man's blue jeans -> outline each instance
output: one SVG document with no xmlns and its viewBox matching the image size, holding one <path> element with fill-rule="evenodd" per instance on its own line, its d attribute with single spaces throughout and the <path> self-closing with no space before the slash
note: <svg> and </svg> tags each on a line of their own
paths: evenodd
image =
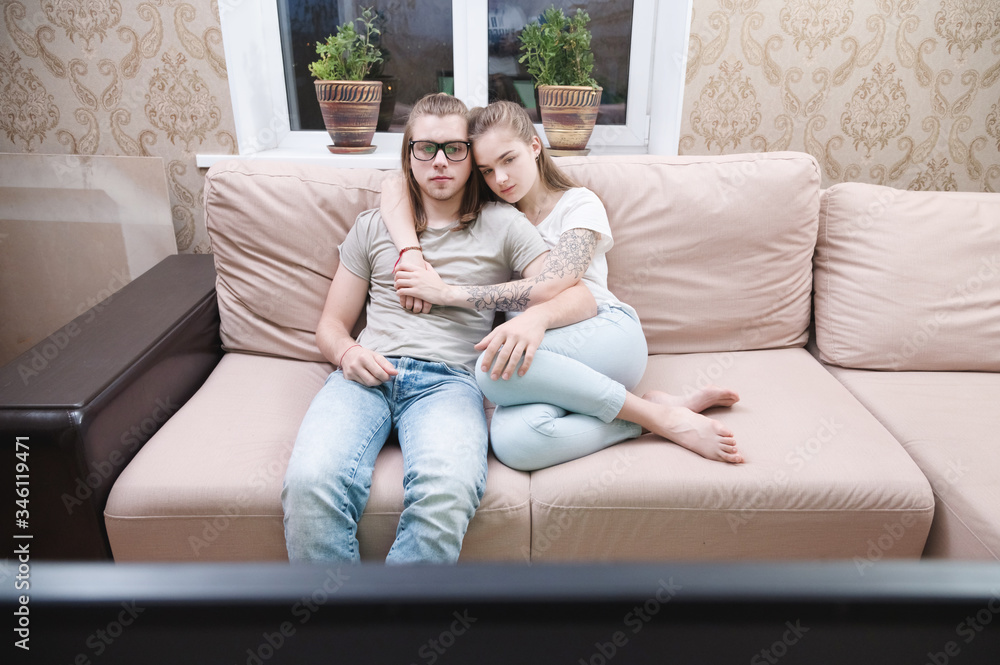
<svg viewBox="0 0 1000 665">
<path fill-rule="evenodd" d="M 368 502 L 375 459 L 393 428 L 397 429 L 404 462 L 404 507 L 387 563 L 430 562 L 457 562 L 466 528 L 480 502 L 486 484 L 488 435 L 481 393 L 472 374 L 440 363 L 404 358 L 389 358 L 399 373 L 377 387 L 368 387 L 346 379 L 340 369 L 332 373 L 312 402 L 301 425 L 287 469 L 282 494 L 286 545 L 290 560 L 332 560 L 358 562 L 357 524 Z"/>
</svg>

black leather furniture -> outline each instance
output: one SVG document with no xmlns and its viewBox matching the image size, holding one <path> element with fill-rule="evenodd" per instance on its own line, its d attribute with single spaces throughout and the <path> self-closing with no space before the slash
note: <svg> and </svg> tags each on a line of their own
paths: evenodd
<svg viewBox="0 0 1000 665">
<path fill-rule="evenodd" d="M 212 255 L 173 255 L 0 369 L 0 441 L 3 447 L 2 478 L 21 503 L 4 511 L 5 532 L 26 537 L 32 559 L 102 559 L 111 557 L 102 515 L 109 490 L 118 475 L 150 436 L 199 388 L 222 356 Z"/>
</svg>

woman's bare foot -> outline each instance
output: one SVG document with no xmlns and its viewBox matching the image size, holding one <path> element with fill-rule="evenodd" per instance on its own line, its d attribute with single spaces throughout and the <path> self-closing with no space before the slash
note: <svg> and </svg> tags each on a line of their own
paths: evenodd
<svg viewBox="0 0 1000 665">
<path fill-rule="evenodd" d="M 706 409 L 714 406 L 729 407 L 739 401 L 739 396 L 735 391 L 710 384 L 708 387 L 701 389 L 686 397 L 677 396 L 663 391 L 653 390 L 646 393 L 641 397 L 645 400 L 667 406 L 684 407 L 696 413 L 700 413 Z"/>
<path fill-rule="evenodd" d="M 651 428 L 652 432 L 708 459 L 736 464 L 742 463 L 744 459 L 737 450 L 734 435 L 723 423 L 696 413 L 685 407 L 667 406 L 655 420 Z"/>
</svg>

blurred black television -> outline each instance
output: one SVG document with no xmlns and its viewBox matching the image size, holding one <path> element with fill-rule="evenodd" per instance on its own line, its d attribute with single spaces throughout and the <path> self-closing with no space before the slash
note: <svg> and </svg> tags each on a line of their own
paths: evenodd
<svg viewBox="0 0 1000 665">
<path fill-rule="evenodd" d="M 481 565 L 388 567 L 377 565 L 27 563 L 27 570 L 14 558 L 4 562 L 2 600 L 16 662 L 74 665 L 117 663 L 189 665 L 354 664 L 565 664 L 573 665 L 750 663 L 966 665 L 1000 663 L 1000 563 L 925 562 L 737 563 L 582 564 L 578 565 Z M 30 652 L 17 646 L 20 635 L 27 635 Z"/>
</svg>

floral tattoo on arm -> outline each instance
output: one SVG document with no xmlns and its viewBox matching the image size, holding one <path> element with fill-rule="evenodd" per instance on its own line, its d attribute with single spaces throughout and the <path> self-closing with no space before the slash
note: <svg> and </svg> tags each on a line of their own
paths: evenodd
<svg viewBox="0 0 1000 665">
<path fill-rule="evenodd" d="M 523 311 L 530 306 L 530 292 L 535 285 L 545 281 L 568 276 L 573 279 L 580 279 L 589 267 L 600 235 L 592 230 L 576 228 L 564 232 L 546 259 L 541 272 L 534 277 L 513 282 L 492 285 L 464 287 L 469 295 L 468 300 L 476 310 Z"/>
<path fill-rule="evenodd" d="M 524 311 L 529 306 L 529 295 L 532 287 L 523 285 L 519 282 L 509 282 L 511 283 L 483 286 L 470 286 L 466 288 L 470 296 L 467 300 L 472 303 L 477 311 L 487 310 L 504 311 Z"/>
<path fill-rule="evenodd" d="M 574 279 L 579 279 L 584 275 L 589 267 L 595 251 L 599 237 L 598 233 L 587 229 L 575 228 L 565 232 L 560 236 L 559 240 L 546 259 L 542 272 L 532 279 L 536 283 L 559 277 L 569 276 Z"/>
</svg>

